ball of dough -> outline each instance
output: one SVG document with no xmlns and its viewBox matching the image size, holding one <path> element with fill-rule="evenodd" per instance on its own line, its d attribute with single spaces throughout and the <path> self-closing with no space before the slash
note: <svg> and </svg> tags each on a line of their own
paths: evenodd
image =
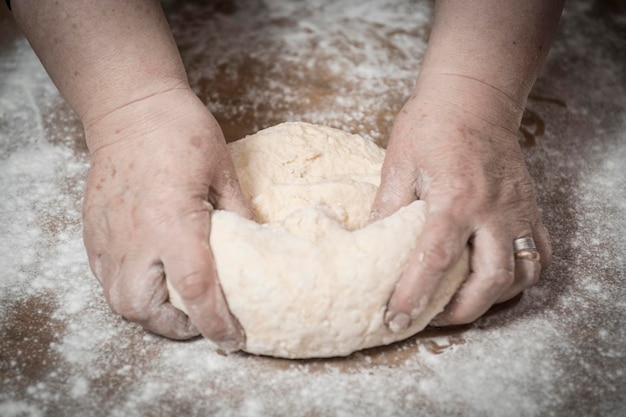
<svg viewBox="0 0 626 417">
<path fill-rule="evenodd" d="M 405 332 L 393 333 L 384 324 L 386 304 L 409 259 L 425 219 L 425 204 L 418 200 L 388 217 L 368 225 L 367 220 L 380 180 L 380 173 L 385 151 L 372 142 L 337 129 L 303 123 L 285 123 L 261 131 L 229 145 L 243 192 L 252 204 L 258 223 L 240 217 L 233 213 L 218 210 L 213 213 L 210 243 L 215 259 L 218 275 L 231 312 L 238 319 L 246 334 L 245 352 L 287 358 L 303 358 L 344 356 L 361 349 L 388 344 L 411 336 L 423 329 L 433 317 L 443 309 L 467 275 L 469 269 L 467 252 L 443 281 L 424 313 Z M 170 302 L 184 311 L 179 295 L 170 287 Z"/>
</svg>

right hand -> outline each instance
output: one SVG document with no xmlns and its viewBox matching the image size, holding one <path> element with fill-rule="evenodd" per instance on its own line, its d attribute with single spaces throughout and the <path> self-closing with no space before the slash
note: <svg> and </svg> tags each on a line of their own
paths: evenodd
<svg viewBox="0 0 626 417">
<path fill-rule="evenodd" d="M 412 256 L 389 301 L 385 320 L 392 331 L 403 331 L 424 312 L 445 277 L 455 266 L 468 246 L 470 273 L 444 311 L 431 324 L 439 326 L 471 323 L 496 304 L 510 299 L 538 282 L 541 269 L 549 265 L 551 254 L 549 237 L 542 223 L 531 178 L 525 165 L 514 126 L 518 123 L 515 113 L 500 112 L 501 106 L 488 106 L 499 101 L 489 96 L 494 93 L 491 88 L 471 88 L 473 83 L 461 77 L 450 79 L 450 75 L 438 77 L 442 84 L 437 85 L 431 77 L 429 87 L 437 90 L 437 98 L 420 96 L 418 89 L 395 119 L 382 170 L 381 184 L 372 209 L 372 219 L 388 216 L 416 199 L 426 202 L 427 215 Z M 535 238 L 541 261 L 516 259 L 513 241 L 527 235 Z M 474 105 L 465 107 L 454 103 L 461 96 Z M 493 115 L 502 124 L 488 123 L 488 115 Z M 452 87 L 456 80 L 460 88 L 457 92 Z"/>
<path fill-rule="evenodd" d="M 230 210 L 251 218 L 251 211 L 241 192 L 235 171 L 220 128 L 208 110 L 188 88 L 170 90 L 126 105 L 85 126 L 86 137 L 92 156 L 92 163 L 88 178 L 83 210 L 84 224 L 84 240 L 92 271 L 102 285 L 106 298 L 112 310 L 153 332 L 174 339 L 187 339 L 200 333 L 227 350 L 236 350 L 242 347 L 245 335 L 236 319 L 231 315 L 217 278 L 216 270 L 209 244 L 212 209 Z M 180 294 L 190 318 L 170 304 L 165 277 Z"/>
</svg>

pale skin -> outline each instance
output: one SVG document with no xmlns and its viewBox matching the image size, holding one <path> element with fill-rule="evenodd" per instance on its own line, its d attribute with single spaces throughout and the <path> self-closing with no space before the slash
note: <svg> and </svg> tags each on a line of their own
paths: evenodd
<svg viewBox="0 0 626 417">
<path fill-rule="evenodd" d="M 460 257 L 466 245 L 470 245 L 470 276 L 445 310 L 433 323 L 440 325 L 462 324 L 474 321 L 496 303 L 508 300 L 538 282 L 542 266 L 550 264 L 551 252 L 548 234 L 541 221 L 531 181 L 516 136 L 527 97 L 547 54 L 563 5 L 563 1 L 472 1 L 438 0 L 435 7 L 435 18 L 426 54 L 415 90 L 394 122 L 382 175 L 382 183 L 373 208 L 374 217 L 387 215 L 417 198 L 427 201 L 429 214 L 410 264 L 389 301 L 386 319 L 393 330 L 402 330 L 421 312 L 445 273 Z M 512 240 L 525 236 L 533 236 L 542 261 L 514 260 Z"/>
<path fill-rule="evenodd" d="M 213 116 L 190 89 L 185 70 L 159 3 L 152 0 L 61 0 L 55 1 L 13 0 L 13 13 L 56 85 L 82 121 L 92 160 L 84 202 L 84 239 L 92 271 L 101 284 L 112 310 L 156 333 L 179 340 L 201 334 L 229 350 L 241 349 L 246 335 L 230 312 L 219 285 L 209 244 L 211 210 L 231 210 L 250 218 L 250 208 L 242 195 L 222 133 Z M 563 1 L 469 1 L 439 0 L 427 53 L 413 93 L 395 120 L 383 169 L 381 186 L 372 210 L 372 220 L 389 215 L 417 198 L 426 201 L 429 215 L 410 264 L 389 301 L 386 320 L 392 330 L 402 330 L 421 311 L 445 274 L 469 243 L 471 250 L 471 275 L 436 322 L 440 325 L 470 323 L 495 303 L 510 299 L 538 281 L 541 268 L 550 262 L 550 244 L 537 207 L 531 179 L 523 161 L 516 134 L 528 94 L 544 60 L 559 19 Z M 513 258 L 513 239 L 533 235 L 541 256 L 541 263 Z M 190 317 L 168 303 L 165 275 L 181 295 Z"/>
</svg>

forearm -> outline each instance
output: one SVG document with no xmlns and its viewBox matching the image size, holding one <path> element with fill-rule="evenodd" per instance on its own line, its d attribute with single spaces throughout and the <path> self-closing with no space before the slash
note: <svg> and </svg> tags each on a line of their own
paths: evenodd
<svg viewBox="0 0 626 417">
<path fill-rule="evenodd" d="M 464 107 L 470 111 L 485 113 L 480 115 L 490 123 L 501 124 L 508 130 L 516 130 L 521 117 L 527 96 L 543 64 L 556 29 L 563 4 L 563 0 L 537 0 L 521 1 L 485 0 L 468 2 L 451 0 L 438 0 L 436 4 L 435 17 L 426 55 L 420 73 L 416 90 L 417 95 L 435 97 L 440 101 L 448 101 L 451 106 Z"/>
<path fill-rule="evenodd" d="M 86 125 L 130 103 L 171 89 L 188 87 L 185 71 L 168 25 L 157 0 L 67 0 L 54 2 L 33 0 L 13 0 L 12 5 L 14 15 L 59 90 Z"/>
</svg>

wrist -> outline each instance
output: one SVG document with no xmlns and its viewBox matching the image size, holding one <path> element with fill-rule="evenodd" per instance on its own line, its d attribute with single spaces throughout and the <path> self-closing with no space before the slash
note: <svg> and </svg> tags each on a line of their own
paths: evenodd
<svg viewBox="0 0 626 417">
<path fill-rule="evenodd" d="M 427 110 L 431 114 L 435 112 L 439 114 L 439 118 L 463 121 L 487 125 L 511 133 L 515 133 L 519 127 L 523 113 L 526 98 L 519 98 L 478 78 L 459 74 L 421 72 L 416 87 L 405 107 L 412 107 L 414 112 Z"/>
<path fill-rule="evenodd" d="M 144 77 L 143 81 L 136 77 L 120 78 L 118 73 L 118 78 L 112 77 L 102 84 L 110 86 L 103 90 L 97 85 L 88 85 L 89 90 L 77 95 L 81 98 L 71 103 L 86 130 L 109 115 L 120 111 L 124 109 L 133 108 L 135 103 L 149 102 L 152 97 L 158 97 L 171 92 L 191 90 L 186 78 L 169 75 Z"/>
<path fill-rule="evenodd" d="M 189 128 L 200 130 L 211 136 L 222 137 L 219 126 L 207 108 L 189 87 L 177 87 L 149 95 L 140 99 L 129 102 L 92 120 L 83 121 L 87 146 L 91 154 L 105 147 L 121 142 L 125 142 L 144 137 L 159 137 L 158 132 L 165 131 L 169 132 L 179 126 L 178 130 Z"/>
</svg>

